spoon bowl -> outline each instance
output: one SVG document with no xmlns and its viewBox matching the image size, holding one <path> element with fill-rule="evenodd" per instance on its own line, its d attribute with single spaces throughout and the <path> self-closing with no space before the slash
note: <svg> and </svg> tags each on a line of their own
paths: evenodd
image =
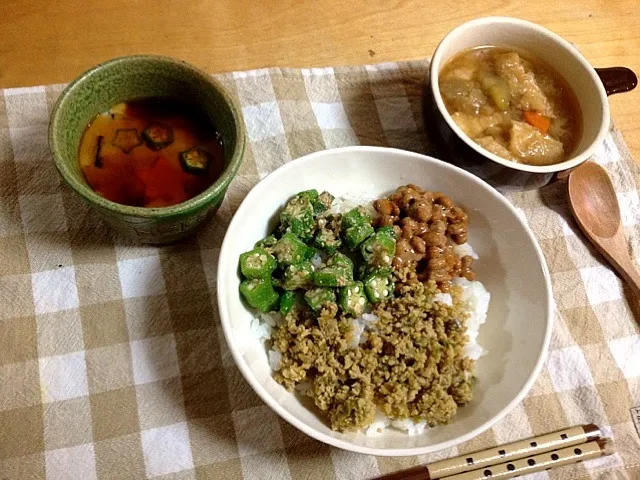
<svg viewBox="0 0 640 480">
<path fill-rule="evenodd" d="M 596 163 L 588 162 L 570 174 L 569 187 L 569 193 L 575 216 L 595 234 L 600 237 L 609 238 L 615 235 L 621 224 L 620 211 L 614 187 L 606 171 Z"/>
<path fill-rule="evenodd" d="M 570 173 L 568 183 L 569 203 L 573 214 L 578 224 L 584 233 L 629 285 L 633 291 L 636 297 L 640 298 L 640 275 L 629 253 L 626 239 L 624 235 L 617 196 L 609 175 L 600 165 L 592 162 L 585 162 Z"/>
</svg>

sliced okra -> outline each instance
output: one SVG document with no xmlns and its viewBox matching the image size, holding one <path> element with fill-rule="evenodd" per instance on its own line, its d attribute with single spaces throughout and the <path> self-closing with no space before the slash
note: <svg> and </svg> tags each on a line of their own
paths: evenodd
<svg viewBox="0 0 640 480">
<path fill-rule="evenodd" d="M 306 291 L 304 296 L 305 300 L 309 306 L 314 312 L 318 312 L 322 307 L 332 303 L 334 303 L 335 305 L 336 299 L 333 289 L 328 288 L 318 287 Z"/>
<path fill-rule="evenodd" d="M 275 310 L 278 305 L 279 297 L 272 285 L 270 278 L 260 278 L 258 279 L 250 279 L 242 281 L 239 288 L 241 294 L 249 305 L 263 312 L 267 312 Z"/>
<path fill-rule="evenodd" d="M 324 251 L 329 254 L 331 254 L 337 251 L 341 247 L 342 243 L 340 236 L 335 234 L 333 230 L 327 229 L 319 229 L 316 233 L 314 240 L 314 246 Z"/>
<path fill-rule="evenodd" d="M 341 287 L 346 285 L 353 280 L 353 271 L 347 267 L 340 265 L 336 266 L 327 266 L 314 272 L 312 276 L 313 283 L 318 286 L 327 287 Z"/>
<path fill-rule="evenodd" d="M 269 249 L 273 247 L 276 243 L 278 239 L 274 235 L 270 235 L 255 243 L 255 248 L 260 248 Z"/>
<path fill-rule="evenodd" d="M 205 175 L 211 161 L 211 156 L 207 151 L 200 147 L 195 147 L 181 152 L 180 151 L 179 157 L 181 166 L 186 173 L 190 173 L 196 175 Z"/>
<path fill-rule="evenodd" d="M 360 250 L 366 263 L 374 267 L 381 267 L 390 266 L 395 253 L 396 239 L 395 234 L 391 227 L 385 227 L 380 229 L 366 239 L 360 246 Z"/>
<path fill-rule="evenodd" d="M 356 281 L 358 282 L 353 282 L 339 289 L 338 296 L 338 306 L 346 313 L 357 317 L 361 316 L 368 301 L 364 290 L 364 286 L 362 282 Z"/>
<path fill-rule="evenodd" d="M 363 281 L 365 294 L 371 303 L 376 303 L 392 296 L 394 291 L 395 286 L 390 275 L 385 275 L 383 271 L 379 270 L 376 270 L 367 275 Z"/>
<path fill-rule="evenodd" d="M 280 296 L 279 305 L 279 311 L 282 316 L 286 316 L 292 309 L 295 302 L 296 294 L 292 291 L 286 291 Z"/>
<path fill-rule="evenodd" d="M 274 256 L 262 248 L 256 248 L 240 255 L 240 268 L 243 275 L 248 279 L 265 278 L 270 277 L 277 265 Z"/>
<path fill-rule="evenodd" d="M 324 191 L 319 194 L 317 198 L 313 203 L 315 213 L 318 214 L 322 213 L 330 209 L 332 204 L 335 197 L 328 192 Z"/>
<path fill-rule="evenodd" d="M 142 138 L 148 148 L 154 151 L 159 151 L 174 142 L 173 130 L 171 126 L 160 123 L 151 123 L 142 133 Z"/>
<path fill-rule="evenodd" d="M 312 239 L 315 228 L 314 215 L 314 210 L 308 196 L 304 195 L 296 195 L 286 204 L 284 210 L 280 213 L 281 228 L 284 232 L 291 233 L 297 236 L 303 240 L 308 241 Z"/>
<path fill-rule="evenodd" d="M 287 266 L 283 275 L 282 287 L 286 290 L 293 290 L 311 287 L 313 285 L 312 276 L 314 272 L 314 268 L 310 261 L 303 261 L 299 263 Z"/>
<path fill-rule="evenodd" d="M 353 261 L 349 257 L 342 253 L 336 252 L 328 258 L 326 262 L 327 266 L 331 267 L 335 266 L 344 267 L 353 272 L 354 266 Z"/>
<path fill-rule="evenodd" d="M 117 147 L 122 150 L 123 153 L 128 154 L 136 147 L 142 144 L 141 140 L 136 129 L 134 127 L 129 129 L 117 129 L 115 133 L 114 137 L 111 142 L 112 145 Z"/>
<path fill-rule="evenodd" d="M 308 258 L 309 254 L 309 247 L 298 237 L 291 233 L 285 233 L 274 245 L 272 248 L 272 253 L 280 264 L 284 266 L 299 263 Z"/>
<path fill-rule="evenodd" d="M 371 225 L 367 223 L 362 223 L 364 224 L 354 226 L 346 229 L 344 233 L 345 242 L 350 251 L 355 251 L 362 242 L 367 239 L 370 235 L 374 233 L 374 229 Z"/>
<path fill-rule="evenodd" d="M 371 216 L 367 209 L 361 206 L 355 208 L 342 215 L 342 228 L 345 229 L 358 225 L 366 224 L 366 223 L 370 224 L 372 220 Z"/>
<path fill-rule="evenodd" d="M 318 198 L 318 192 L 316 189 L 313 189 L 304 191 L 298 193 L 297 196 L 307 197 L 312 204 L 313 206 L 313 202 Z"/>
</svg>

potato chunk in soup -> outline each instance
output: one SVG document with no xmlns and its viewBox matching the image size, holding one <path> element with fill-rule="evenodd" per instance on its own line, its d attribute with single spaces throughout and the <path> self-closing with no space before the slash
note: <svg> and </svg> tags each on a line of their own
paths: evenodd
<svg viewBox="0 0 640 480">
<path fill-rule="evenodd" d="M 443 68 L 439 76 L 440 91 L 447 110 L 454 121 L 464 133 L 485 149 L 492 153 L 515 162 L 533 165 L 549 165 L 561 162 L 569 158 L 582 133 L 582 120 L 578 101 L 566 82 L 558 73 L 545 63 L 527 54 L 500 47 L 481 47 L 464 51 L 452 58 Z"/>
</svg>

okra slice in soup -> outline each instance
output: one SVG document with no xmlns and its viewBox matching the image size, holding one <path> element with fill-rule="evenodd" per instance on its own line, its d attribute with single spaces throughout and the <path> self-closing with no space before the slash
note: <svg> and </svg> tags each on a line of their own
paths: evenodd
<svg viewBox="0 0 640 480">
<path fill-rule="evenodd" d="M 345 229 L 358 225 L 367 224 L 371 224 L 372 218 L 370 214 L 365 207 L 359 206 L 349 211 L 342 216 L 342 228 Z"/>
<path fill-rule="evenodd" d="M 174 142 L 173 130 L 171 126 L 158 123 L 151 123 L 142 133 L 142 138 L 148 148 L 154 151 L 159 151 Z"/>
<path fill-rule="evenodd" d="M 280 297 L 279 309 L 280 313 L 283 317 L 287 315 L 292 309 L 294 305 L 296 296 L 293 291 L 285 291 Z"/>
<path fill-rule="evenodd" d="M 205 175 L 211 162 L 211 157 L 207 151 L 200 147 L 196 147 L 180 152 L 179 156 L 180 164 L 185 172 L 196 175 Z"/>
<path fill-rule="evenodd" d="M 314 267 L 310 261 L 302 261 L 302 262 L 287 266 L 283 275 L 282 288 L 286 290 L 293 290 L 311 287 L 313 285 L 312 276 L 314 272 Z"/>
<path fill-rule="evenodd" d="M 314 312 L 318 312 L 322 307 L 332 303 L 336 302 L 335 294 L 333 289 L 328 288 L 318 287 L 306 291 L 304 296 L 305 300 L 309 306 Z"/>
<path fill-rule="evenodd" d="M 280 215 L 281 227 L 284 232 L 291 233 L 306 241 L 311 240 L 315 229 L 314 214 L 314 209 L 307 195 L 296 195 L 286 204 L 284 209 Z"/>
<path fill-rule="evenodd" d="M 360 246 L 360 250 L 365 261 L 368 264 L 374 267 L 383 267 L 390 266 L 395 253 L 396 237 L 392 227 L 383 227 L 367 238 Z"/>
<path fill-rule="evenodd" d="M 344 233 L 345 242 L 350 251 L 355 251 L 362 242 L 367 239 L 370 235 L 374 233 L 374 228 L 368 223 L 362 223 L 364 224 L 354 226 L 346 229 Z"/>
<path fill-rule="evenodd" d="M 277 308 L 279 300 L 279 296 L 273 288 L 270 278 L 261 278 L 259 279 L 252 279 L 241 282 L 239 289 L 241 294 L 249 305 L 265 313 L 275 310 Z"/>
<path fill-rule="evenodd" d="M 355 317 L 361 316 L 368 302 L 364 289 L 364 286 L 362 282 L 353 282 L 339 289 L 338 296 L 338 305 L 342 311 Z"/>
<path fill-rule="evenodd" d="M 285 233 L 275 244 L 272 248 L 272 252 L 280 265 L 284 266 L 299 263 L 309 258 L 310 250 L 308 246 L 299 238 L 293 234 L 289 233 Z"/>
<path fill-rule="evenodd" d="M 347 267 L 339 265 L 341 266 L 328 266 L 314 272 L 312 276 L 313 282 L 315 285 L 325 287 L 341 287 L 346 285 L 353 280 L 353 271 Z"/>
<path fill-rule="evenodd" d="M 395 286 L 390 275 L 387 275 L 384 270 L 374 270 L 365 277 L 363 282 L 365 294 L 371 303 L 376 303 L 392 296 L 394 291 Z"/>
<path fill-rule="evenodd" d="M 277 264 L 275 258 L 263 248 L 256 248 L 240 255 L 240 268 L 242 273 L 247 279 L 266 278 L 270 276 L 276 268 Z"/>
</svg>

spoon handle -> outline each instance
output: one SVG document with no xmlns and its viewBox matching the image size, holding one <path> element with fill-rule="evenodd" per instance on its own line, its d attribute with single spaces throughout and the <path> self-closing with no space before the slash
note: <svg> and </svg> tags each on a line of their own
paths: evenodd
<svg viewBox="0 0 640 480">
<path fill-rule="evenodd" d="M 614 236 L 607 238 L 598 237 L 588 232 L 587 235 L 592 238 L 593 243 L 598 247 L 600 251 L 628 285 L 631 289 L 635 297 L 640 301 L 640 273 L 637 268 L 628 252 L 626 240 L 621 228 Z"/>
<path fill-rule="evenodd" d="M 627 264 L 621 265 L 617 269 L 623 279 L 630 287 L 633 292 L 634 296 L 638 299 L 640 299 L 640 273 L 637 268 L 633 264 L 630 258 Z"/>
</svg>

